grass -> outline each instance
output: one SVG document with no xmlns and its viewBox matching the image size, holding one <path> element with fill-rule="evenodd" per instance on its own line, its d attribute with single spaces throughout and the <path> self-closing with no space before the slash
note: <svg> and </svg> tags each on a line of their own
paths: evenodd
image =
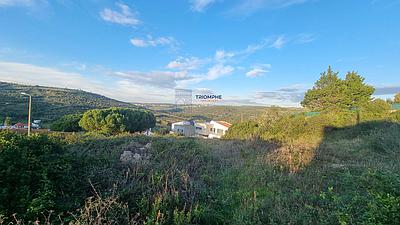
<svg viewBox="0 0 400 225">
<path fill-rule="evenodd" d="M 65 150 L 79 162 L 76 172 L 81 171 L 83 190 L 86 200 L 82 198 L 78 209 L 71 208 L 70 214 L 64 212 L 62 218 L 74 224 L 257 224 L 400 224 L 400 218 L 400 140 L 400 124 L 385 122 L 372 122 L 338 129 L 326 129 L 321 139 L 300 139 L 287 143 L 273 143 L 255 139 L 251 141 L 227 140 L 207 140 L 184 138 L 154 138 L 126 135 L 111 137 L 71 135 L 65 134 L 62 139 L 68 143 Z M 145 160 L 138 164 L 121 164 L 119 157 L 123 151 L 132 151 L 142 155 Z M 153 144 L 149 150 L 139 150 L 149 141 Z M 54 216 L 53 223 L 58 223 Z"/>
</svg>

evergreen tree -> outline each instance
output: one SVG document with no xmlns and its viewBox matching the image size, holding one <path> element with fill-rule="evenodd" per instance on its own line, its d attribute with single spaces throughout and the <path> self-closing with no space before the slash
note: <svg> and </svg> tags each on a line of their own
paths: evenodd
<svg viewBox="0 0 400 225">
<path fill-rule="evenodd" d="M 355 72 L 349 72 L 346 76 L 345 80 L 339 79 L 338 72 L 334 72 L 330 66 L 328 70 L 322 73 L 320 79 L 315 83 L 314 87 L 306 92 L 304 99 L 301 103 L 302 106 L 315 111 L 345 109 L 358 108 L 364 106 L 373 99 L 371 97 L 375 90 L 373 87 L 364 83 L 364 78 Z"/>
<path fill-rule="evenodd" d="M 346 107 L 344 104 L 345 100 L 343 94 L 346 88 L 345 82 L 338 77 L 338 72 L 334 72 L 330 66 L 329 66 L 328 70 L 322 73 L 320 79 L 315 83 L 314 87 L 306 92 L 304 99 L 301 103 L 302 106 L 312 110 L 320 110 L 342 108 Z"/>
<path fill-rule="evenodd" d="M 352 71 L 354 72 L 348 72 L 344 81 L 346 86 L 346 87 L 344 95 L 346 108 L 357 108 L 361 107 L 371 101 L 371 97 L 375 90 L 372 86 L 366 85 L 364 82 L 365 79 L 356 72 Z"/>
</svg>

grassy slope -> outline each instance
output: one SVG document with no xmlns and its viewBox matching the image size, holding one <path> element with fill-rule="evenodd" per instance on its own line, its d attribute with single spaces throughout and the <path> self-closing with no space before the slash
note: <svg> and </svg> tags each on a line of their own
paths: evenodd
<svg viewBox="0 0 400 225">
<path fill-rule="evenodd" d="M 33 97 L 32 105 L 33 119 L 41 119 L 46 124 L 66 114 L 80 113 L 90 109 L 98 108 L 117 107 L 135 107 L 133 104 L 125 103 L 99 95 L 79 90 L 34 86 L 29 86 L 0 82 L 0 123 L 4 121 L 4 117 L 8 116 L 12 117 L 13 122 L 24 122 L 27 117 L 27 101 L 26 97 L 21 96 L 20 92 L 25 92 L 31 94 Z"/>
<path fill-rule="evenodd" d="M 148 167 L 135 167 L 136 173 L 131 179 L 141 179 L 140 185 L 151 185 L 140 175 L 148 168 L 158 176 L 161 183 L 165 183 L 165 189 L 178 190 L 178 194 L 190 194 L 172 208 L 198 205 L 201 212 L 200 216 L 194 217 L 193 224 L 379 224 L 393 224 L 400 221 L 400 162 L 400 140 L 400 124 L 384 122 L 372 122 L 342 129 L 327 131 L 319 143 L 301 142 L 282 145 L 256 141 L 218 140 L 201 140 L 180 138 L 164 140 L 153 139 L 153 147 Z M 101 149 L 112 149 L 120 153 L 135 144 L 135 140 L 127 138 L 119 145 L 116 138 L 113 145 L 110 141 L 95 142 L 92 147 L 85 144 L 86 153 Z M 138 203 L 124 193 L 120 202 L 129 202 L 134 212 Z M 144 194 L 139 191 L 122 186 L 131 196 Z M 163 213 L 168 214 L 168 197 L 163 208 L 160 206 Z M 191 184 L 189 193 L 185 182 L 188 178 Z M 113 178 L 107 183 L 122 183 Z M 154 198 L 148 195 L 149 202 Z M 119 154 L 114 155 L 116 162 Z M 104 148 L 103 144 L 111 147 Z M 155 212 L 160 209 L 151 209 Z"/>
<path fill-rule="evenodd" d="M 400 162 L 399 152 L 400 148 L 400 124 L 377 122 L 326 132 L 321 142 L 314 146 L 310 143 L 298 143 L 291 145 L 276 147 L 260 143 L 250 143 L 234 141 L 228 141 L 210 145 L 216 155 L 226 162 L 225 169 L 218 175 L 221 182 L 217 194 L 219 201 L 225 201 L 231 215 L 229 224 L 380 224 L 395 224 L 400 222 Z"/>
</svg>

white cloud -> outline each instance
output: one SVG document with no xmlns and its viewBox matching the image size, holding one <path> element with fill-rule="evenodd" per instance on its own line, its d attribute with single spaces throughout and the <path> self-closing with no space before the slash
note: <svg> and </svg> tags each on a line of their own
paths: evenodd
<svg viewBox="0 0 400 225">
<path fill-rule="evenodd" d="M 166 68 L 171 69 L 188 70 L 192 70 L 197 69 L 203 64 L 204 64 L 204 60 L 202 60 L 196 57 L 184 58 L 185 57 L 180 57 L 176 59 L 168 63 L 168 64 L 166 67 Z"/>
<path fill-rule="evenodd" d="M 269 72 L 269 70 L 271 67 L 271 65 L 269 64 L 257 64 L 259 65 L 254 65 L 251 70 L 246 73 L 246 76 L 249 77 L 256 77 L 261 76 Z"/>
<path fill-rule="evenodd" d="M 21 6 L 28 7 L 33 6 L 39 2 L 41 2 L 42 1 L 34 0 L 0 0 L 0 7 L 15 6 Z"/>
<path fill-rule="evenodd" d="M 109 22 L 124 25 L 136 25 L 140 24 L 140 20 L 137 18 L 136 13 L 132 12 L 132 11 L 129 6 L 121 3 L 116 3 L 116 4 L 119 9 L 119 11 L 113 10 L 109 8 L 107 8 L 103 9 L 100 13 L 101 18 L 106 21 Z"/>
<path fill-rule="evenodd" d="M 269 46 L 273 48 L 280 49 L 284 47 L 284 46 L 287 42 L 286 38 L 283 36 L 281 36 L 277 38 L 277 39 Z"/>
<path fill-rule="evenodd" d="M 163 88 L 171 88 L 171 89 L 176 87 L 178 81 L 190 80 L 194 78 L 189 75 L 187 71 L 180 71 L 176 72 L 166 71 L 155 71 L 147 72 L 131 71 L 126 72 L 115 72 L 109 75 L 120 78 L 127 80 L 139 85 L 146 85 L 154 87 Z"/>
<path fill-rule="evenodd" d="M 110 79 L 110 77 L 99 75 L 94 79 L 82 74 L 62 71 L 58 69 L 14 62 L 8 62 L 0 61 L 0 81 L 25 84 L 30 85 L 39 85 L 53 87 L 79 89 L 104 95 L 111 98 L 129 102 L 173 102 L 173 91 L 174 81 L 185 79 L 189 79 L 184 72 L 180 73 L 156 72 L 142 73 L 126 72 L 128 73 L 119 72 L 119 74 L 111 74 L 114 82 L 100 81 Z M 156 85 L 163 82 L 171 84 L 169 85 Z"/>
<path fill-rule="evenodd" d="M 217 50 L 215 54 L 215 60 L 220 61 L 224 61 L 234 57 L 239 53 L 232 52 L 229 52 L 222 50 Z"/>
<path fill-rule="evenodd" d="M 220 64 L 217 64 L 210 68 L 209 69 L 207 73 L 206 80 L 214 80 L 220 78 L 220 77 L 232 74 L 235 69 L 232 66 Z"/>
<path fill-rule="evenodd" d="M 208 7 L 216 2 L 216 0 L 190 0 L 191 5 L 191 9 L 194 11 L 198 12 L 202 12 Z"/>
<path fill-rule="evenodd" d="M 148 35 L 145 39 L 137 38 L 132 38 L 131 40 L 131 44 L 137 47 L 142 47 L 142 48 L 146 47 L 150 47 L 163 46 L 167 45 L 171 47 L 175 47 L 178 43 L 173 37 L 163 37 L 153 38 L 152 36 Z"/>
<path fill-rule="evenodd" d="M 306 33 L 302 33 L 302 34 L 297 35 L 297 37 L 295 37 L 295 41 L 293 41 L 297 44 L 305 44 L 310 43 L 316 40 L 318 38 L 315 35 Z"/>
<path fill-rule="evenodd" d="M 288 7 L 293 5 L 306 3 L 307 2 L 311 0 L 240 0 L 239 3 L 234 6 L 226 12 L 226 14 L 231 15 L 235 15 L 244 16 L 249 15 L 263 9 L 276 9 Z"/>
</svg>

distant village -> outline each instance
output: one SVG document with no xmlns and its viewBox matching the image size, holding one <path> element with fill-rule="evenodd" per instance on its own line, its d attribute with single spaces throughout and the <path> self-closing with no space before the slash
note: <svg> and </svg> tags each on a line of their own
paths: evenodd
<svg viewBox="0 0 400 225">
<path fill-rule="evenodd" d="M 4 124 L 0 126 L 0 129 L 11 129 L 13 130 L 28 129 L 28 124 L 19 122 L 20 123 L 13 124 L 15 125 L 8 124 L 5 122 Z M 32 124 L 31 122 L 31 128 L 34 129 L 40 129 L 41 127 L 41 120 L 34 120 Z"/>
</svg>

